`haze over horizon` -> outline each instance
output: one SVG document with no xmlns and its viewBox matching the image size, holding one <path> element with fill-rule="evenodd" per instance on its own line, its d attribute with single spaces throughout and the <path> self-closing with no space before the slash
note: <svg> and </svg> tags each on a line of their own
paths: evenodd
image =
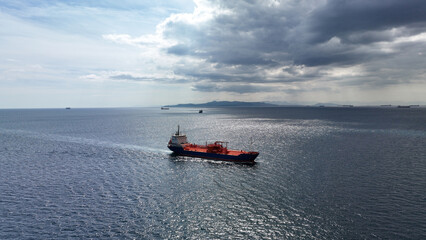
<svg viewBox="0 0 426 240">
<path fill-rule="evenodd" d="M 363 105 L 398 104 L 426 104 L 426 2 L 418 0 L 366 0 L 348 1 L 334 0 L 240 1 L 204 0 L 134 1 L 48 1 L 0 0 L 0 108 L 105 107 L 157 106 L 184 103 L 201 103 L 213 101 L 286 102 L 300 104 L 314 104 L 320 102 Z"/>
</svg>

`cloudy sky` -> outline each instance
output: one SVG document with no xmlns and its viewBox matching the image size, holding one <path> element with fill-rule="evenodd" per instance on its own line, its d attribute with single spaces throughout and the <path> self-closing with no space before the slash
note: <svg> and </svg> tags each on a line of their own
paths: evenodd
<svg viewBox="0 0 426 240">
<path fill-rule="evenodd" d="M 115 107 L 156 106 L 167 104 L 218 100 L 269 101 L 309 104 L 320 102 L 331 102 L 345 104 L 426 104 L 426 2 L 422 0 L 264 0 L 229 1 L 225 0 L 167 0 L 155 1 L 121 0 L 90 1 L 74 0 L 0 0 L 0 108 L 65 107 Z"/>
</svg>

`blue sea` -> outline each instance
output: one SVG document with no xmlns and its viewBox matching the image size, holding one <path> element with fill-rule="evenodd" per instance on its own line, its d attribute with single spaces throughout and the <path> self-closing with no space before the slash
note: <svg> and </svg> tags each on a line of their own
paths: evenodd
<svg viewBox="0 0 426 240">
<path fill-rule="evenodd" d="M 356 108 L 272 107 L 268 108 L 210 108 L 199 114 L 197 109 L 186 108 L 163 110 L 156 108 L 0 110 L 0 239 L 426 239 L 426 108 Z M 211 140 L 229 140 L 229 148 L 260 151 L 256 165 L 246 165 L 175 156 L 165 147 L 179 124 L 190 142 L 202 144 Z"/>
</svg>

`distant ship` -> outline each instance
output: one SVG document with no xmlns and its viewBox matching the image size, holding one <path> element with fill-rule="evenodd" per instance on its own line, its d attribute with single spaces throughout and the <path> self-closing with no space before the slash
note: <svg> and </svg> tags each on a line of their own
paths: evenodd
<svg viewBox="0 0 426 240">
<path fill-rule="evenodd" d="M 71 109 L 71 107 L 67 107 L 64 109 L 69 110 Z"/>
<path fill-rule="evenodd" d="M 398 105 L 398 108 L 410 108 L 410 106 L 408 105 Z"/>
<path fill-rule="evenodd" d="M 169 108 L 167 107 L 161 107 L 161 110 L 169 110 Z"/>
<path fill-rule="evenodd" d="M 178 125 L 178 130 L 171 138 L 168 144 L 168 148 L 176 154 L 183 156 L 196 157 L 200 158 L 216 160 L 243 163 L 254 163 L 254 161 L 259 154 L 258 152 L 247 151 L 239 150 L 231 150 L 227 148 L 228 142 L 218 141 L 210 144 L 202 145 L 193 144 L 188 142 L 186 135 L 180 133 Z"/>
<path fill-rule="evenodd" d="M 203 110 L 199 110 L 199 113 L 203 113 Z"/>
</svg>

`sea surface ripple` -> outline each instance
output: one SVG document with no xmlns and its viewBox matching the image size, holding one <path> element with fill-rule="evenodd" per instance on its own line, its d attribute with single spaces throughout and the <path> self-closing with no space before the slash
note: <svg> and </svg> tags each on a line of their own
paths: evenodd
<svg viewBox="0 0 426 240">
<path fill-rule="evenodd" d="M 204 114 L 198 114 L 198 109 L 178 109 L 162 110 L 154 108 L 0 110 L 0 239 L 88 239 L 92 238 L 103 239 L 426 239 L 426 109 L 366 108 L 248 108 L 204 109 Z M 165 146 L 179 123 L 191 142 L 202 144 L 207 140 L 229 140 L 231 148 L 255 150 L 261 152 L 255 165 L 244 165 L 175 156 Z"/>
</svg>

